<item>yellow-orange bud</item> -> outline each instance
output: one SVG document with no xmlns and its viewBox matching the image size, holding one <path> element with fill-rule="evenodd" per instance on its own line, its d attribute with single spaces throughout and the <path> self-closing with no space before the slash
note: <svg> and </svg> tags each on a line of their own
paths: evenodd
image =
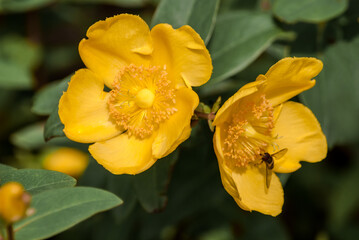
<svg viewBox="0 0 359 240">
<path fill-rule="evenodd" d="M 79 150 L 72 148 L 64 147 L 56 150 L 52 152 L 46 156 L 43 162 L 43 167 L 48 170 L 58 171 L 69 175 L 76 178 L 82 175 L 87 167 L 89 160 L 88 155 Z"/>
<path fill-rule="evenodd" d="M 31 196 L 25 191 L 22 185 L 16 182 L 9 182 L 0 187 L 0 216 L 4 219 L 6 223 L 10 224 L 21 219 L 26 216 L 26 211 L 29 205 L 31 200 Z"/>
</svg>

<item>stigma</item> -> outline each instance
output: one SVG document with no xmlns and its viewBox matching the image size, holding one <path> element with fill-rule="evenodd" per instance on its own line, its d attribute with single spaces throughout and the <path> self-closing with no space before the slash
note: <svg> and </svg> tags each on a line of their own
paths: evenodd
<svg viewBox="0 0 359 240">
<path fill-rule="evenodd" d="M 153 106 L 153 104 L 155 97 L 154 93 L 150 90 L 146 88 L 140 90 L 136 95 L 134 100 L 138 107 L 139 106 L 141 108 L 148 108 Z"/>
</svg>

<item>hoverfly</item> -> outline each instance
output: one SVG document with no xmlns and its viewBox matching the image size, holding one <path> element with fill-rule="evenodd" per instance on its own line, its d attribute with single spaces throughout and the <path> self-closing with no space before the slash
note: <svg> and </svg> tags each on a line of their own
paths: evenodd
<svg viewBox="0 0 359 240">
<path fill-rule="evenodd" d="M 267 152 L 261 155 L 262 157 L 262 162 L 265 162 L 266 166 L 266 186 L 267 190 L 269 188 L 272 174 L 272 171 L 274 167 L 274 159 L 272 158 L 279 159 L 281 158 L 287 153 L 288 149 L 286 148 L 284 148 L 272 154 L 267 153 Z"/>
</svg>

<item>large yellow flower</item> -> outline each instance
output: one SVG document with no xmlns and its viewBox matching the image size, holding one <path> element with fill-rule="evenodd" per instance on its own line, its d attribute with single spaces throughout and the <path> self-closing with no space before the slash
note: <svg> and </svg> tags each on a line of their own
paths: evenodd
<svg viewBox="0 0 359 240">
<path fill-rule="evenodd" d="M 191 90 L 191 86 L 200 86 L 208 81 L 212 72 L 211 58 L 200 36 L 188 25 L 175 30 L 168 24 L 158 24 L 150 31 L 147 25 L 140 17 L 127 14 L 121 14 L 96 23 L 89 28 L 87 34 L 88 39 L 83 39 L 79 46 L 80 55 L 87 68 L 77 71 L 72 78 L 67 91 L 63 95 L 59 104 L 59 116 L 65 126 L 64 131 L 67 137 L 75 141 L 86 143 L 95 143 L 90 146 L 89 150 L 93 157 L 108 170 L 115 174 L 135 174 L 145 171 L 158 159 L 163 157 L 174 151 L 178 145 L 190 136 L 190 119 L 199 101 L 197 94 Z M 109 88 L 109 92 L 104 91 L 104 84 Z"/>
<path fill-rule="evenodd" d="M 213 123 L 216 127 L 214 138 L 214 148 L 218 161 L 223 185 L 227 191 L 242 209 L 250 211 L 254 210 L 266 214 L 274 216 L 278 215 L 281 211 L 284 199 L 282 186 L 279 179 L 274 172 L 281 173 L 289 173 L 301 168 L 300 161 L 317 162 L 325 158 L 327 153 L 327 146 L 326 139 L 317 120 L 311 111 L 300 103 L 292 102 L 287 100 L 304 91 L 314 86 L 316 81 L 311 79 L 319 74 L 323 66 L 322 62 L 314 58 L 286 58 L 273 65 L 265 75 L 258 76 L 257 80 L 242 87 L 235 95 L 228 99 L 218 112 Z M 279 151 L 283 152 L 284 156 L 273 158 L 274 164 L 272 171 L 267 171 L 267 163 L 263 159 L 265 155 L 272 154 Z"/>
</svg>

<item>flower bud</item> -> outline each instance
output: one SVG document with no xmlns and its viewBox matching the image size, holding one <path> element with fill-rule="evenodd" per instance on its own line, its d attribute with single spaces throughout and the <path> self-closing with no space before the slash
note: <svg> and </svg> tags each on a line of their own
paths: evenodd
<svg viewBox="0 0 359 240">
<path fill-rule="evenodd" d="M 4 219 L 6 223 L 11 224 L 25 217 L 28 208 L 31 200 L 31 196 L 25 191 L 22 185 L 16 182 L 9 182 L 5 184 L 0 188 L 0 216 Z"/>
<path fill-rule="evenodd" d="M 43 167 L 48 170 L 58 171 L 69 175 L 76 178 L 80 177 L 88 166 L 89 159 L 88 155 L 79 150 L 72 148 L 64 147 L 56 150 L 48 154 L 45 158 L 43 162 Z"/>
</svg>

